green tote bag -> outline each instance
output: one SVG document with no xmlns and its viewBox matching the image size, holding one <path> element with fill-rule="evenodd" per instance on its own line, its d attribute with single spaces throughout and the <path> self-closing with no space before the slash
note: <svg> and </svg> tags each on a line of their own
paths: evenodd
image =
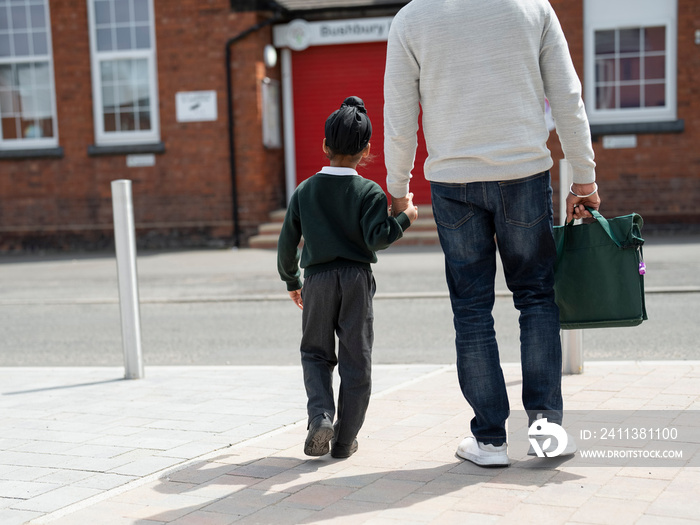
<svg viewBox="0 0 700 525">
<path fill-rule="evenodd" d="M 555 267 L 555 298 L 560 311 L 560 324 L 562 329 L 572 329 L 637 326 L 647 319 L 644 292 L 644 265 L 642 251 L 644 240 L 641 236 L 643 221 L 641 216 L 635 213 L 611 219 L 604 218 L 597 210 L 587 208 L 594 217 L 595 222 L 573 225 L 573 221 L 566 225 L 554 227 L 554 236 L 557 248 L 557 259 Z"/>
</svg>

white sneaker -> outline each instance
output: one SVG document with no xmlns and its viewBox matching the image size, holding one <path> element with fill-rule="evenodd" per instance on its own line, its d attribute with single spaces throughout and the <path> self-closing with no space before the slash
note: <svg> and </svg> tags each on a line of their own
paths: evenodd
<svg viewBox="0 0 700 525">
<path fill-rule="evenodd" d="M 567 443 L 565 449 L 560 453 L 553 457 L 562 457 L 574 455 L 578 448 L 574 437 L 567 432 L 566 434 L 567 438 Z M 549 443 L 544 439 L 537 439 L 538 444 L 547 457 L 551 457 L 548 455 L 557 449 L 558 443 L 554 440 L 549 439 Z M 527 454 L 530 456 L 534 456 L 538 455 L 531 444 Z"/>
<path fill-rule="evenodd" d="M 507 453 L 507 444 L 496 446 L 489 444 L 485 444 L 478 442 L 474 437 L 469 436 L 460 443 L 457 449 L 456 455 L 461 458 L 483 467 L 505 467 L 509 466 L 509 459 Z"/>
</svg>

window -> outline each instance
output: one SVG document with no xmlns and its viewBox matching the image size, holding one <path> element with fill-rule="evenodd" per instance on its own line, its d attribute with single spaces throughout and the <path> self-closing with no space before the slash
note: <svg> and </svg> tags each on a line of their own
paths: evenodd
<svg viewBox="0 0 700 525">
<path fill-rule="evenodd" d="M 665 38 L 665 26 L 645 28 L 603 30 L 595 32 L 595 93 L 596 109 L 603 110 L 611 109 L 661 107 L 666 105 L 665 87 L 666 83 L 665 68 L 666 59 Z"/>
<path fill-rule="evenodd" d="M 647 0 L 586 0 L 585 91 L 587 111 L 592 124 L 624 123 L 670 121 L 676 119 L 676 0 L 658 2 Z"/>
<path fill-rule="evenodd" d="M 0 0 L 0 149 L 27 149 L 53 147 L 57 146 L 57 127 L 48 0 Z"/>
<path fill-rule="evenodd" d="M 159 126 L 156 69 L 154 20 L 152 0 L 88 0 L 89 11 L 95 131 L 95 141 L 97 145 L 123 145 L 159 142 Z"/>
</svg>

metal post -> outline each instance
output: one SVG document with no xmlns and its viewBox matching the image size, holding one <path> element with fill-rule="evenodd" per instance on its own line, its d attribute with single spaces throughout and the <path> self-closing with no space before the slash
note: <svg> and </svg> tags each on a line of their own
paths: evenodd
<svg viewBox="0 0 700 525">
<path fill-rule="evenodd" d="M 131 180 L 116 180 L 111 183 L 113 207 L 114 228 L 120 304 L 122 336 L 126 379 L 139 379 L 144 377 L 142 358 L 139 298 L 136 261 L 135 230 L 134 222 L 131 184 Z"/>
<path fill-rule="evenodd" d="M 581 374 L 583 371 L 583 332 L 580 330 L 564 330 L 560 331 L 562 347 L 562 370 L 563 374 Z M 567 160 L 563 159 L 560 162 L 560 218 L 561 224 L 566 224 L 566 200 L 572 180 L 571 168 Z"/>
<path fill-rule="evenodd" d="M 562 346 L 562 370 L 563 374 L 579 374 L 583 373 L 583 331 L 579 329 L 574 330 L 561 330 Z"/>
</svg>

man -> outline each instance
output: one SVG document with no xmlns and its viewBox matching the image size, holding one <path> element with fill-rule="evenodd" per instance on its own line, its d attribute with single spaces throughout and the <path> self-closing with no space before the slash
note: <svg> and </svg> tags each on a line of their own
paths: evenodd
<svg viewBox="0 0 700 525">
<path fill-rule="evenodd" d="M 422 122 L 428 153 L 423 172 L 430 183 L 434 214 L 446 263 L 446 274 L 456 329 L 457 370 L 460 386 L 475 415 L 471 422 L 472 434 L 459 444 L 457 455 L 482 466 L 508 466 L 505 422 L 509 415 L 509 405 L 493 325 L 494 284 L 496 244 L 516 308 L 520 311 L 522 400 L 532 423 L 541 414 L 548 414 L 550 422 L 562 424 L 560 320 L 553 292 L 553 269 L 556 253 L 552 234 L 553 222 L 552 195 L 549 170 L 553 164 L 546 142 L 549 134 L 545 121 L 545 96 L 549 101 L 563 151 L 573 170 L 573 181 L 567 201 L 567 220 L 591 216 L 584 206 L 598 208 L 600 202 L 595 181 L 595 165 L 588 122 L 581 96 L 581 89 L 559 21 L 547 0 L 413 0 L 396 15 L 389 33 L 385 78 L 385 158 L 394 213 L 400 213 L 406 204 L 416 147 L 419 110 L 423 111 Z"/>
</svg>

